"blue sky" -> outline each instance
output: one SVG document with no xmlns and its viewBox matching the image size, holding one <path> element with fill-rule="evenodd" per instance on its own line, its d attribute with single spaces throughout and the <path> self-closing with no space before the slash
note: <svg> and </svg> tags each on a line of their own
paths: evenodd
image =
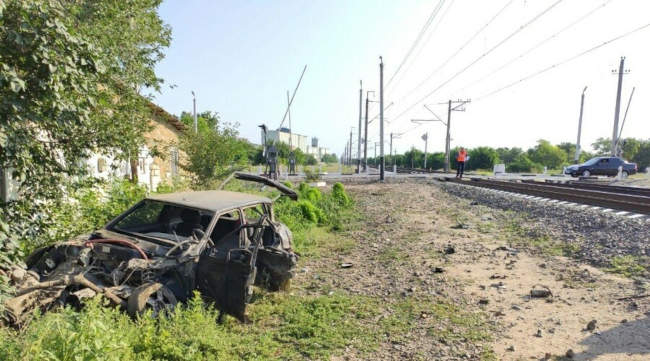
<svg viewBox="0 0 650 361">
<path fill-rule="evenodd" d="M 383 55 L 386 63 L 385 82 L 391 77 L 438 1 L 323 0 L 303 1 L 246 1 L 170 0 L 163 3 L 159 14 L 173 29 L 173 42 L 157 71 L 174 89 L 166 87 L 155 101 L 173 114 L 191 110 L 193 89 L 197 94 L 197 110 L 218 111 L 224 120 L 240 123 L 241 135 L 259 143 L 258 125 L 264 123 L 273 128 L 279 126 L 286 106 L 286 91 L 294 88 L 303 67 L 307 63 L 307 71 L 292 107 L 293 128 L 295 132 L 320 138 L 322 143 L 340 155 L 352 126 L 357 127 L 359 80 L 364 79 L 364 90 L 378 90 L 378 56 Z M 637 86 L 624 135 L 650 139 L 649 103 L 650 70 L 645 68 L 650 62 L 650 29 L 646 29 L 500 93 L 469 105 L 465 113 L 454 113 L 451 145 L 532 146 L 539 137 L 555 142 L 575 140 L 580 91 L 588 84 L 582 145 L 590 143 L 598 137 L 611 135 L 616 79 L 611 74 L 621 55 L 626 55 L 631 74 L 626 76 L 623 96 L 626 101 L 632 86 Z M 409 119 L 430 116 L 417 101 L 522 25 L 553 4 L 556 0 L 516 0 L 512 1 L 446 0 L 425 36 L 386 92 L 386 104 L 394 101 L 395 105 L 387 111 L 386 133 L 410 131 L 394 143 L 400 153 L 413 145 L 423 149 L 419 136 L 427 130 L 430 135 L 429 149 L 438 151 L 443 149 L 444 129 L 439 123 L 414 128 Z M 637 0 L 565 0 L 424 101 L 429 105 L 455 97 L 475 98 L 578 53 L 583 50 L 650 21 L 648 2 Z M 605 6 L 502 71 L 468 88 L 462 87 L 490 74 L 502 64 L 601 5 Z M 472 42 L 418 90 L 405 97 L 427 75 L 457 50 L 459 46 L 507 4 L 505 11 Z M 371 142 L 379 141 L 376 121 L 369 129 Z M 446 115 L 444 107 L 434 105 L 437 114 Z M 413 109 L 398 117 L 408 106 L 415 103 Z M 377 105 L 372 105 L 371 117 L 377 112 Z"/>
</svg>

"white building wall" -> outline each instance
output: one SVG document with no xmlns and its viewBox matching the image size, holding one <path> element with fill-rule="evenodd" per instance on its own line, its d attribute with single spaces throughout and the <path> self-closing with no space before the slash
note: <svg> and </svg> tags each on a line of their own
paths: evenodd
<svg viewBox="0 0 650 361">
<path fill-rule="evenodd" d="M 113 177 L 121 178 L 130 176 L 131 172 L 131 168 L 129 163 L 121 160 L 117 160 L 110 155 L 94 154 L 85 161 L 90 176 L 106 180 Z M 154 159 L 150 154 L 147 146 L 142 146 L 139 152 L 137 162 L 137 169 L 138 183 L 147 187 L 151 190 L 155 190 L 161 181 L 160 170 L 158 166 L 154 164 Z"/>
</svg>

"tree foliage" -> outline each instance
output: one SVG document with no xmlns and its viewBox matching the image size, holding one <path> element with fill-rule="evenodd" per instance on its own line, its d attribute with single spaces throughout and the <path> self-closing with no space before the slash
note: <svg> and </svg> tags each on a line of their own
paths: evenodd
<svg viewBox="0 0 650 361">
<path fill-rule="evenodd" d="M 332 153 L 330 154 L 324 154 L 321 160 L 322 162 L 329 163 L 337 163 L 338 161 L 336 154 Z"/>
<path fill-rule="evenodd" d="M 468 162 L 472 169 L 486 169 L 491 170 L 495 164 L 499 161 L 499 157 L 497 152 L 493 148 L 487 147 L 480 147 L 469 150 L 470 160 Z"/>
<path fill-rule="evenodd" d="M 534 162 L 543 165 L 550 169 L 558 169 L 567 162 L 567 156 L 565 152 L 557 146 L 553 145 L 547 140 L 540 139 L 535 147 L 528 150 L 528 157 Z"/>
<path fill-rule="evenodd" d="M 179 140 L 179 148 L 184 154 L 181 160 L 181 167 L 191 175 L 193 187 L 200 189 L 208 189 L 216 187 L 222 179 L 234 171 L 242 169 L 248 162 L 248 153 L 243 141 L 239 139 L 236 125 L 218 120 L 214 128 L 196 132 L 192 130 L 186 131 Z"/>
<path fill-rule="evenodd" d="M 218 123 L 220 118 L 218 112 L 205 111 L 197 114 L 197 129 L 201 133 L 216 129 Z M 187 127 L 188 130 L 194 130 L 194 119 L 192 114 L 188 112 L 183 111 L 179 118 L 183 124 Z"/>
<path fill-rule="evenodd" d="M 2 247 L 15 249 L 14 244 L 46 238 L 49 232 L 54 232 L 53 216 L 61 207 L 65 192 L 73 192 L 75 185 L 71 181 L 82 179 L 85 173 L 84 159 L 92 153 L 103 153 L 126 158 L 143 142 L 143 133 L 148 127 L 146 100 L 138 93 L 145 87 L 157 88 L 162 82 L 155 75 L 154 66 L 163 57 L 162 49 L 169 44 L 170 34 L 156 13 L 160 1 L 146 0 L 123 1 L 119 0 L 94 1 L 90 0 L 0 0 L 0 169 L 6 170 L 19 185 L 19 199 L 0 208 L 0 226 L 5 224 L 0 240 Z M 11 251 L 3 248 L 3 253 L 11 255 Z"/>
</svg>

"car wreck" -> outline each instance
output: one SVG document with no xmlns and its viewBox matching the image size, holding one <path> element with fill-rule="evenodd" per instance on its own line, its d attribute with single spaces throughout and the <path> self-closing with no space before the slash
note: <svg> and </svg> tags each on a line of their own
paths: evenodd
<svg viewBox="0 0 650 361">
<path fill-rule="evenodd" d="M 100 294 L 133 316 L 149 309 L 155 315 L 187 300 L 197 289 L 207 302 L 211 303 L 224 314 L 229 314 L 244 322 L 246 318 L 246 305 L 252 296 L 252 284 L 274 291 L 286 289 L 294 273 L 298 256 L 292 251 L 292 235 L 287 226 L 275 220 L 271 200 L 265 197 L 243 193 L 217 190 L 186 192 L 157 195 L 145 198 L 100 229 L 86 236 L 38 249 L 25 259 L 26 268 L 14 267 L 9 274 L 16 294 L 4 302 L 4 322 L 17 326 L 24 322 L 35 309 L 47 310 L 67 304 L 80 305 L 82 300 Z M 288 187 L 263 177 L 236 172 L 235 178 L 263 183 L 276 188 L 284 195 L 296 200 L 298 195 Z"/>
</svg>

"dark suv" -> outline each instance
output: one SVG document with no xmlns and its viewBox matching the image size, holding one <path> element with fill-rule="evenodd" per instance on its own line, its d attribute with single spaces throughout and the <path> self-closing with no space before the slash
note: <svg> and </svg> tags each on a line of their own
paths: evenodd
<svg viewBox="0 0 650 361">
<path fill-rule="evenodd" d="M 619 166 L 622 167 L 622 176 L 626 177 L 637 172 L 638 168 L 636 163 L 630 163 L 618 157 L 595 157 L 582 164 L 578 164 L 569 166 L 565 169 L 565 174 L 569 174 L 573 177 L 583 176 L 587 177 L 593 175 L 617 176 Z"/>
</svg>

